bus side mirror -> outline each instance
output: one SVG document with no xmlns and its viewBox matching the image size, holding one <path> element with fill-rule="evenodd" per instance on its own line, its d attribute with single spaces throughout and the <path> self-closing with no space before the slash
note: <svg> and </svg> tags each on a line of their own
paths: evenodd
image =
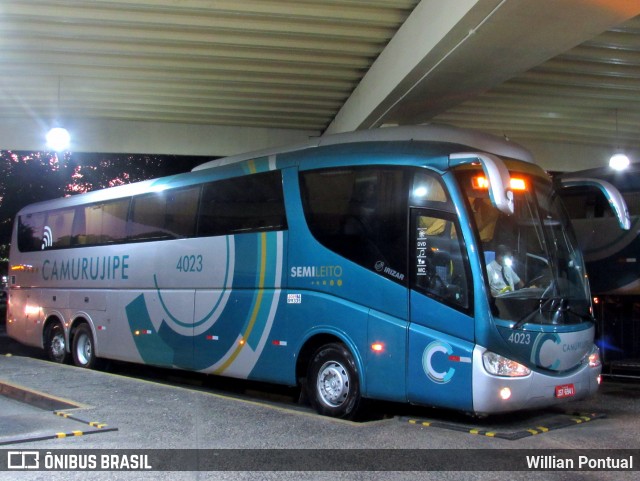
<svg viewBox="0 0 640 481">
<path fill-rule="evenodd" d="M 480 152 L 464 152 L 449 154 L 449 166 L 454 167 L 459 165 L 480 162 L 485 175 L 489 183 L 489 194 L 492 204 L 500 211 L 508 215 L 514 214 L 514 198 L 513 193 L 510 188 L 510 176 L 507 168 L 499 157 L 488 153 Z"/>
<path fill-rule="evenodd" d="M 579 177 L 564 177 L 560 179 L 560 184 L 562 188 L 581 187 L 594 188 L 600 190 L 607 200 L 622 229 L 627 230 L 631 229 L 631 221 L 627 205 L 622 195 L 618 189 L 609 182 L 599 179 Z"/>
</svg>

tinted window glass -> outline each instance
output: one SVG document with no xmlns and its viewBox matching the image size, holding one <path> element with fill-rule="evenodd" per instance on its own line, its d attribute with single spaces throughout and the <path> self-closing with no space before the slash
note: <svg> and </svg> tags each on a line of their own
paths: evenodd
<svg viewBox="0 0 640 481">
<path fill-rule="evenodd" d="M 609 217 L 613 217 L 613 213 L 605 196 L 601 193 L 592 189 L 586 189 L 579 187 L 561 189 L 561 196 L 568 214 L 571 219 L 587 219 Z M 631 216 L 635 216 L 640 215 L 640 192 L 621 192 L 626 203 Z"/>
<path fill-rule="evenodd" d="M 23 215 L 19 216 L 18 233 L 18 247 L 20 251 L 24 252 L 40 250 L 44 248 L 43 238 L 44 234 L 44 229 L 46 214 L 44 213 Z"/>
<path fill-rule="evenodd" d="M 468 307 L 469 297 L 469 290 L 465 250 L 455 221 L 448 215 L 434 211 L 427 214 L 417 214 L 414 221 L 413 256 L 414 273 L 412 281 L 412 287 L 423 293 L 458 307 L 464 308 Z"/>
<path fill-rule="evenodd" d="M 440 180 L 432 174 L 427 172 L 416 172 L 413 180 L 412 187 L 410 192 L 412 205 L 431 206 L 435 208 L 453 210 L 453 206 Z"/>
<path fill-rule="evenodd" d="M 200 187 L 191 187 L 186 189 L 176 189 L 135 197 L 133 201 L 130 235 L 131 240 L 154 240 L 184 238 L 194 236 L 195 232 L 196 217 Z"/>
<path fill-rule="evenodd" d="M 55 248 L 63 248 L 71 245 L 72 233 L 72 227 L 74 218 L 75 208 L 71 208 L 49 212 L 47 220 L 47 225 L 45 228 L 45 233 L 47 228 L 49 229 L 45 236 L 50 235 L 51 237 L 49 246 Z"/>
<path fill-rule="evenodd" d="M 283 196 L 281 175 L 279 171 L 257 174 L 214 182 L 205 185 L 203 189 L 200 214 L 198 224 L 198 236 L 213 236 L 253 232 L 281 230 L 286 229 L 286 219 Z"/>
<path fill-rule="evenodd" d="M 18 216 L 18 247 L 22 252 L 59 248 L 91 246 L 116 243 L 176 239 L 196 236 L 209 236 L 264 231 L 283 230 L 287 228 L 281 174 L 278 170 L 265 173 L 236 178 L 190 187 L 140 195 L 134 197 L 58 210 Z M 199 205 L 202 210 L 198 216 Z M 129 216 L 130 203 L 132 207 Z"/>
<path fill-rule="evenodd" d="M 130 199 L 124 199 L 86 206 L 80 209 L 84 211 L 81 215 L 85 224 L 83 229 L 77 222 L 74 228 L 78 234 L 74 238 L 76 245 L 96 245 L 125 242 L 126 238 L 127 217 Z"/>
<path fill-rule="evenodd" d="M 399 282 L 403 282 L 406 274 L 407 183 L 408 171 L 391 167 L 373 167 L 369 168 L 348 168 L 301 172 L 301 181 L 306 220 L 314 237 L 325 246 L 350 260 Z"/>
</svg>

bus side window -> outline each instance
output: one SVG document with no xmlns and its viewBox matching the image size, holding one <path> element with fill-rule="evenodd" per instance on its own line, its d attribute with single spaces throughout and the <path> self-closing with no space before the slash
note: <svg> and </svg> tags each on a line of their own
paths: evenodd
<svg viewBox="0 0 640 481">
<path fill-rule="evenodd" d="M 168 200 L 164 227 L 176 237 L 191 237 L 195 235 L 195 230 L 198 204 L 200 193 L 200 186 L 183 189 L 179 189 L 168 191 Z"/>
<path fill-rule="evenodd" d="M 164 192 L 158 192 L 134 197 L 131 216 L 131 220 L 129 224 L 129 238 L 134 241 L 143 240 L 154 240 L 169 239 L 174 238 L 164 228 L 166 205 L 166 196 Z"/>
<path fill-rule="evenodd" d="M 71 241 L 72 245 L 81 246 L 87 244 L 86 228 L 85 209 L 80 206 L 76 208 L 73 224 L 72 231 L 72 237 Z"/>
<path fill-rule="evenodd" d="M 84 207 L 85 231 L 77 233 L 78 239 L 78 243 L 83 242 L 87 245 L 98 245 L 122 242 L 126 239 L 126 231 L 127 217 L 130 199 L 126 198 L 99 204 L 95 204 Z"/>
<path fill-rule="evenodd" d="M 134 197 L 129 232 L 129 238 L 136 241 L 143 240 L 154 240 L 184 238 L 194 236 L 195 232 L 196 215 L 200 190 L 199 186 L 180 189 L 173 189 L 157 193 L 148 194 Z"/>
<path fill-rule="evenodd" d="M 40 250 L 44 248 L 43 242 L 46 213 L 37 213 L 33 214 L 21 215 L 18 220 L 18 249 L 22 252 L 31 252 Z"/>
<path fill-rule="evenodd" d="M 49 212 L 47 220 L 47 226 L 49 227 L 51 235 L 51 242 L 50 246 L 54 248 L 62 248 L 71 246 L 72 234 L 72 226 L 74 219 L 75 208 L 71 208 Z"/>
<path fill-rule="evenodd" d="M 334 252 L 370 270 L 385 276 L 391 281 L 406 284 L 406 263 L 407 177 L 402 169 L 385 166 L 372 167 L 354 167 L 305 171 L 300 174 L 305 217 L 310 231 L 317 241 Z"/>
<path fill-rule="evenodd" d="M 271 171 L 206 183 L 203 188 L 197 232 L 197 236 L 214 236 L 283 230 L 287 229 L 281 171 Z"/>
<path fill-rule="evenodd" d="M 468 307 L 469 291 L 465 251 L 455 222 L 447 216 L 441 216 L 435 213 L 428 215 L 416 215 L 414 238 L 414 256 L 413 261 L 414 265 L 412 287 L 418 291 L 463 309 Z"/>
<path fill-rule="evenodd" d="M 596 217 L 602 217 L 602 209 L 599 209 L 597 203 L 597 197 L 595 192 L 579 188 L 568 188 L 563 190 L 562 196 L 565 207 L 571 219 L 588 219 Z"/>
</svg>

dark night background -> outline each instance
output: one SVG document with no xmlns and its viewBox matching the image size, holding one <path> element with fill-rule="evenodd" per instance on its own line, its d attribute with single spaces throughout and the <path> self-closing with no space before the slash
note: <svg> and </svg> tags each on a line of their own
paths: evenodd
<svg viewBox="0 0 640 481">
<path fill-rule="evenodd" d="M 6 275 L 7 271 L 12 225 L 16 213 L 23 207 L 32 203 L 134 182 L 186 172 L 196 166 L 214 158 L 191 156 L 128 154 L 115 154 L 0 151 L 0 275 Z"/>
</svg>

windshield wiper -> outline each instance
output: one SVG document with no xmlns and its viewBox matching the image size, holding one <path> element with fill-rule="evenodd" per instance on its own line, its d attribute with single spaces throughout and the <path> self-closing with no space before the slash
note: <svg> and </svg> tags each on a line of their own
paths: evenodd
<svg viewBox="0 0 640 481">
<path fill-rule="evenodd" d="M 545 299 L 545 295 L 552 292 L 557 293 L 556 287 L 556 283 L 555 279 L 552 279 L 549 285 L 544 291 L 539 301 L 540 303 L 537 309 L 529 313 L 516 322 L 511 328 L 513 330 L 518 329 L 539 313 L 542 314 L 543 309 L 550 303 L 554 301 L 562 300 L 562 298 L 558 296 L 551 296 Z"/>
<path fill-rule="evenodd" d="M 569 304 L 569 299 L 561 297 L 550 297 L 545 299 L 540 299 L 539 307 L 535 310 L 526 315 L 515 323 L 511 328 L 512 330 L 519 329 L 520 327 L 528 322 L 538 313 L 542 314 L 544 309 L 550 304 L 555 304 L 556 302 L 560 303 L 556 309 L 553 305 L 547 312 L 554 312 L 554 316 L 560 316 L 566 313 L 572 314 L 582 320 L 594 323 L 596 322 L 595 317 L 581 314 L 572 309 L 572 308 Z"/>
<path fill-rule="evenodd" d="M 564 312 L 575 315 L 577 317 L 582 320 L 594 323 L 595 325 L 596 321 L 595 316 L 591 315 L 584 315 L 577 312 L 570 307 L 572 306 L 567 306 L 564 310 Z"/>
<path fill-rule="evenodd" d="M 560 301 L 562 304 L 563 298 L 559 297 L 550 297 L 545 299 L 541 298 L 540 303 L 537 309 L 530 312 L 523 317 L 514 324 L 511 328 L 513 330 L 520 328 L 521 326 L 525 324 L 537 314 L 542 313 L 544 308 L 550 303 L 554 301 Z"/>
</svg>

